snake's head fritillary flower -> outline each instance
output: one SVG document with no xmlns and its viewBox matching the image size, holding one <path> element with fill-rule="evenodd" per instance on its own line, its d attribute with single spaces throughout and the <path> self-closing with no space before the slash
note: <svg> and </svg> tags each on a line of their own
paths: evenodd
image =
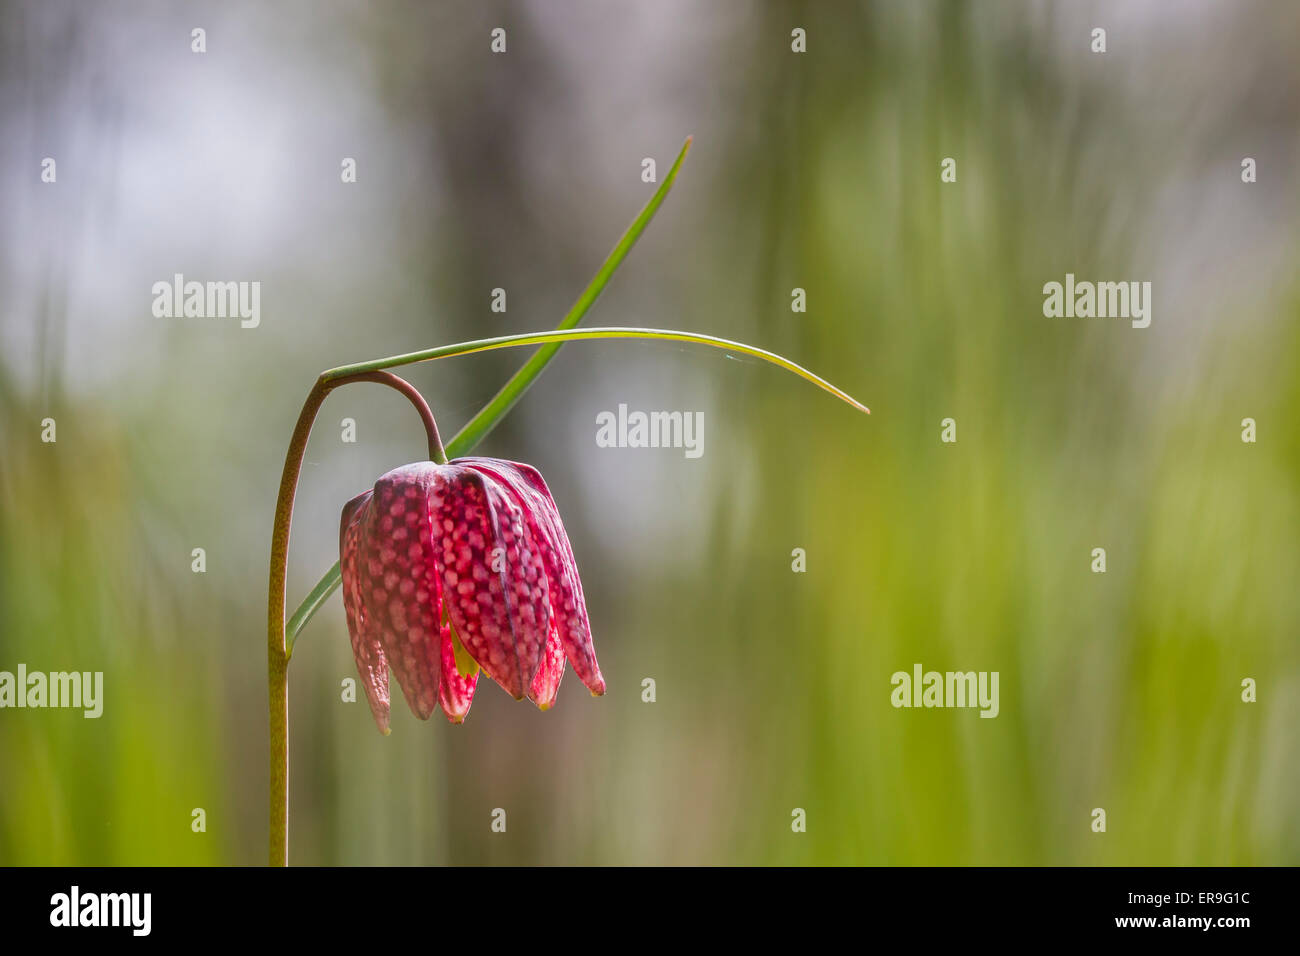
<svg viewBox="0 0 1300 956">
<path fill-rule="evenodd" d="M 426 462 L 402 466 L 378 478 L 373 488 L 347 503 L 341 516 L 340 553 L 343 598 L 355 661 L 379 730 L 388 733 L 389 707 L 388 674 L 390 667 L 413 713 L 425 720 L 440 706 L 451 721 L 461 723 L 470 708 L 480 669 L 518 700 L 527 697 L 544 711 L 554 703 L 567 660 L 594 696 L 603 694 L 606 688 L 594 652 L 582 588 L 572 550 L 552 496 L 540 474 L 529 465 L 474 456 L 442 465 Z"/>
</svg>

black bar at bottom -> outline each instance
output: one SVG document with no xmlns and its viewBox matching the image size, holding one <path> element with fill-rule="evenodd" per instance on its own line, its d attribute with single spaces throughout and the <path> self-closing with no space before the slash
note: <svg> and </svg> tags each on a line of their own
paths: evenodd
<svg viewBox="0 0 1300 956">
<path fill-rule="evenodd" d="M 1128 868 L 1087 869 L 895 868 L 753 869 L 319 869 L 102 869 L 46 868 L 1 871 L 0 922 L 6 943 L 32 938 L 54 942 L 62 935 L 83 944 L 199 941 L 388 946 L 410 932 L 434 945 L 462 935 L 485 946 L 518 933 L 518 945 L 531 945 L 534 938 L 611 947 L 639 940 L 671 946 L 675 939 L 734 941 L 787 927 L 820 936 L 837 926 L 863 943 L 903 935 L 927 943 L 946 940 L 984 941 L 1130 937 L 1137 942 L 1211 940 L 1217 945 L 1287 931 L 1295 882 L 1294 869 Z"/>
</svg>

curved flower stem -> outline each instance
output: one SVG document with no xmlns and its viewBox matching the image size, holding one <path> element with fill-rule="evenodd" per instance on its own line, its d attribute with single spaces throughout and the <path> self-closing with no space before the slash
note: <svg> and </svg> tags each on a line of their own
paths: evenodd
<svg viewBox="0 0 1300 956">
<path fill-rule="evenodd" d="M 395 389 L 408 398 L 415 407 L 420 416 L 426 432 L 430 460 L 438 464 L 446 464 L 448 459 L 439 434 L 436 422 L 426 401 L 416 388 L 408 382 L 394 374 L 384 371 L 360 373 L 331 381 L 326 384 L 327 391 L 344 384 L 366 381 L 387 385 Z"/>
<path fill-rule="evenodd" d="M 287 865 L 288 843 L 288 718 L 287 669 L 289 654 L 285 639 L 285 602 L 289 537 L 295 496 L 307 445 L 313 423 L 327 395 L 335 388 L 353 382 L 368 381 L 390 386 L 405 395 L 416 408 L 425 427 L 430 458 L 443 465 L 447 460 L 433 416 L 425 400 L 413 386 L 396 375 L 382 370 L 363 370 L 356 373 L 318 379 L 308 396 L 298 418 L 285 459 L 275 513 L 272 538 L 268 594 L 268 668 L 270 752 L 269 859 L 271 865 Z"/>
<path fill-rule="evenodd" d="M 285 601 L 289 531 L 297 484 L 312 424 L 328 392 L 343 384 L 359 381 L 372 381 L 390 385 L 405 394 L 417 407 L 427 430 L 431 458 L 442 465 L 448 461 L 428 406 L 411 385 L 385 370 L 394 367 L 496 349 L 537 345 L 556 346 L 564 342 L 609 339 L 644 339 L 691 342 L 755 357 L 794 373 L 866 414 L 870 410 L 842 390 L 783 356 L 750 345 L 703 334 L 671 330 L 611 327 L 518 334 L 455 344 L 332 369 L 321 374 L 304 404 L 287 452 L 276 511 L 272 541 L 268 609 L 268 660 L 270 743 L 270 861 L 274 866 L 287 864 L 287 667 L 292 645 L 286 642 Z M 317 585 L 305 605 L 294 615 L 295 633 L 338 584 L 337 566 Z M 474 436 L 463 444 L 472 445 L 481 436 Z M 459 436 L 452 446 L 461 452 Z"/>
</svg>

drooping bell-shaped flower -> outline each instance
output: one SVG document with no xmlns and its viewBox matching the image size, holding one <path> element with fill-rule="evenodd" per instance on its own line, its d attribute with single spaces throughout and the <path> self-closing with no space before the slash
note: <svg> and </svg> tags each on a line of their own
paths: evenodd
<svg viewBox="0 0 1300 956">
<path fill-rule="evenodd" d="M 340 535 L 342 593 L 355 660 L 376 722 L 382 732 L 388 733 L 389 702 L 388 673 L 390 667 L 413 713 L 426 720 L 439 705 L 451 721 L 460 723 L 469 711 L 480 669 L 517 699 L 527 697 L 545 711 L 554 703 L 567 658 L 593 695 L 604 694 L 605 686 L 593 649 L 585 602 L 572 550 L 553 499 L 541 475 L 529 465 L 488 458 L 460 458 L 443 465 L 427 462 L 405 465 L 378 478 L 373 489 L 351 500 L 343 510 Z"/>
</svg>

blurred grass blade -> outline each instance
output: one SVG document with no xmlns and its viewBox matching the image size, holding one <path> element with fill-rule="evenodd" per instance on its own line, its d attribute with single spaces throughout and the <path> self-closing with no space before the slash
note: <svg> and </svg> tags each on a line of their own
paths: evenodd
<svg viewBox="0 0 1300 956">
<path fill-rule="evenodd" d="M 613 248 L 593 278 L 558 325 L 558 331 L 574 328 L 590 309 L 664 201 L 692 144 L 692 137 L 687 137 L 676 159 L 662 183 Z M 449 457 L 464 455 L 473 450 L 477 445 L 514 406 L 558 351 L 562 343 L 555 343 L 538 350 L 507 382 L 502 388 L 460 431 L 445 447 Z M 286 651 L 291 657 L 296 636 L 340 583 L 340 569 L 337 561 L 296 609 L 286 625 Z"/>
</svg>

